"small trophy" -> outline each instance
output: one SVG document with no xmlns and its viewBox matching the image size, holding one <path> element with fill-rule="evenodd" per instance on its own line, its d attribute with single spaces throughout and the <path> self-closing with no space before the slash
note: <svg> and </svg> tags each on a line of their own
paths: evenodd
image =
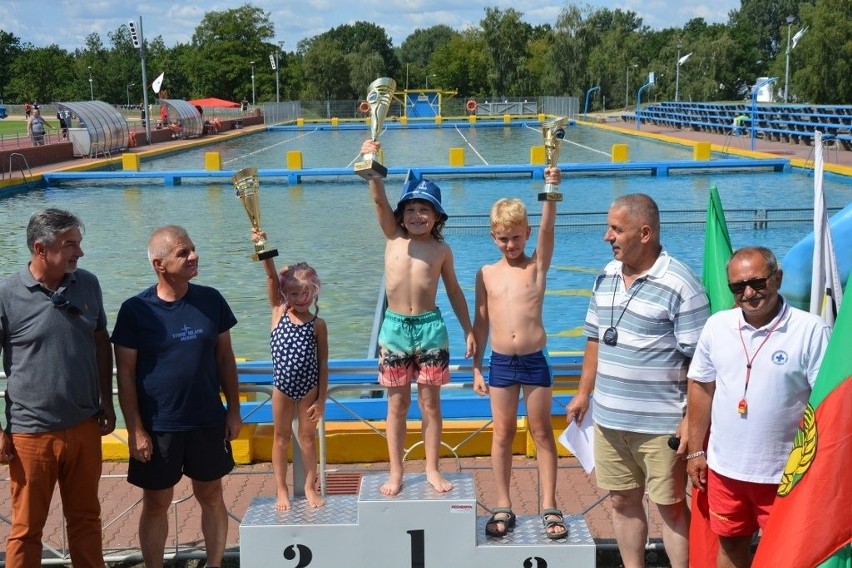
<svg viewBox="0 0 852 568">
<path fill-rule="evenodd" d="M 235 188 L 237 197 L 240 199 L 249 218 L 252 228 L 260 232 L 260 205 L 259 178 L 257 168 L 249 167 L 238 171 L 232 177 L 232 183 Z M 278 256 L 278 249 L 267 249 L 268 243 L 262 239 L 254 243 L 255 253 L 252 258 L 255 262 Z"/>
<path fill-rule="evenodd" d="M 383 123 L 392 102 L 396 84 L 394 79 L 383 77 L 372 82 L 369 86 L 366 100 L 369 105 L 371 138 L 374 141 L 378 141 L 379 135 L 382 130 Z M 380 163 L 377 155 L 370 153 L 360 155 L 354 166 L 354 173 L 367 180 L 387 177 L 387 168 Z"/>
<path fill-rule="evenodd" d="M 547 121 L 542 124 L 542 132 L 544 139 L 544 143 L 547 166 L 557 166 L 559 154 L 561 147 L 561 142 L 565 136 L 565 132 L 564 127 L 568 120 L 566 116 Z M 538 194 L 538 201 L 563 201 L 563 194 L 558 191 L 558 185 L 546 183 L 544 188 L 544 192 Z"/>
</svg>

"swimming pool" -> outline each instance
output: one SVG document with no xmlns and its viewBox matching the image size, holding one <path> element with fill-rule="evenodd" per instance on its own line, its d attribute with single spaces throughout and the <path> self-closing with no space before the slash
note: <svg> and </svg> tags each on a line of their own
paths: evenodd
<svg viewBox="0 0 852 568">
<path fill-rule="evenodd" d="M 269 314 L 261 265 L 250 261 L 249 223 L 229 184 L 189 184 L 175 188 L 127 183 L 85 181 L 9 197 L 0 201 L 5 228 L 0 238 L 0 276 L 16 271 L 28 258 L 24 234 L 29 214 L 41 207 L 63 207 L 78 213 L 86 225 L 81 266 L 96 273 L 102 281 L 110 326 L 122 301 L 155 281 L 144 251 L 149 234 L 158 225 L 177 223 L 187 227 L 201 255 L 198 282 L 220 288 L 240 320 L 233 333 L 236 354 L 247 359 L 268 359 Z M 366 353 L 382 270 L 383 241 L 365 183 L 354 175 L 334 182 L 289 186 L 270 182 L 262 186 L 263 226 L 280 255 L 278 263 L 305 259 L 316 268 L 324 283 L 319 306 L 329 325 L 331 358 L 363 357 Z M 656 199 L 662 211 L 705 209 L 710 185 L 716 183 L 726 208 L 811 207 L 813 179 L 803 174 L 714 173 L 660 178 L 633 176 L 571 178 L 562 184 L 566 199 L 560 211 L 604 212 L 617 195 L 643 191 Z M 591 226 L 577 226 L 576 221 L 560 218 L 553 267 L 549 275 L 545 314 L 551 352 L 581 350 L 584 341 L 577 335 L 588 301 L 588 291 L 595 274 L 612 256 L 608 245 L 602 241 L 603 226 L 593 219 Z M 487 214 L 492 203 L 501 196 L 521 196 L 532 214 L 540 208 L 536 198 L 542 182 L 528 179 L 456 179 L 440 180 L 448 213 Z M 497 251 L 482 224 L 451 217 L 444 234 L 455 253 L 457 274 L 472 307 L 475 273 L 482 264 L 497 260 Z M 812 230 L 808 221 L 756 229 L 747 224 L 731 224 L 732 245 L 763 244 L 775 250 L 779 257 Z M 703 213 L 697 213 L 698 222 L 663 225 L 663 244 L 700 274 L 703 242 Z M 852 201 L 852 185 L 826 180 L 825 189 L 829 207 L 840 207 Z M 450 328 L 453 353 L 462 354 L 460 332 L 443 290 L 437 298 Z M 394 203 L 402 180 L 389 179 L 388 192 Z"/>
</svg>

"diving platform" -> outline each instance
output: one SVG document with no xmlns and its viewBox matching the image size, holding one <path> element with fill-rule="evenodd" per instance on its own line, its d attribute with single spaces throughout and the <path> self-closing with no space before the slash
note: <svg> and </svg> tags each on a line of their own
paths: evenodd
<svg viewBox="0 0 852 568">
<path fill-rule="evenodd" d="M 791 170 L 790 160 L 785 158 L 756 159 L 746 158 L 727 158 L 714 160 L 652 161 L 615 163 L 604 162 L 559 164 L 563 177 L 603 174 L 611 175 L 624 174 L 645 174 L 653 176 L 667 176 L 676 169 L 684 172 L 738 170 L 770 170 L 778 172 Z M 204 183 L 221 182 L 229 184 L 235 170 L 187 170 L 153 171 L 100 171 L 50 172 L 42 175 L 48 185 L 57 185 L 64 181 L 83 180 L 145 181 L 160 180 L 168 187 L 181 185 L 185 179 Z M 418 175 L 449 177 L 519 176 L 543 180 L 545 165 L 513 164 L 496 164 L 494 165 L 444 166 L 388 167 L 388 175 L 405 176 L 410 169 Z M 298 184 L 308 178 L 336 180 L 341 177 L 353 177 L 352 168 L 340 168 L 280 169 L 273 168 L 257 170 L 260 178 L 266 180 L 273 178 L 284 179 L 289 185 Z"/>
<path fill-rule="evenodd" d="M 304 499 L 294 500 L 290 511 L 277 511 L 274 497 L 258 497 L 253 500 L 240 525 L 240 564 L 257 568 L 269 567 L 338 568 L 343 566 L 381 568 L 431 568 L 446 567 L 501 568 L 564 566 L 595 567 L 595 544 L 583 516 L 565 516 L 568 534 L 565 538 L 553 540 L 546 536 L 541 518 L 534 515 L 518 515 L 516 527 L 503 538 L 486 537 L 484 530 L 489 515 L 477 516 L 475 477 L 467 473 L 446 474 L 455 487 L 448 493 L 438 493 L 427 483 L 425 474 L 405 474 L 402 492 L 390 498 L 379 491 L 387 475 L 363 475 L 358 495 L 327 496 L 325 507 L 311 508 Z"/>
</svg>

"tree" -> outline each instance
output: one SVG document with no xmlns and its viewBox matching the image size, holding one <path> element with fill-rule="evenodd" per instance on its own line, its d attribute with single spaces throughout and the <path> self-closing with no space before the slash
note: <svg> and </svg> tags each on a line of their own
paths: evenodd
<svg viewBox="0 0 852 568">
<path fill-rule="evenodd" d="M 430 61 L 430 69 L 435 70 L 439 84 L 457 89 L 460 96 L 465 97 L 482 97 L 487 95 L 489 88 L 486 69 L 487 65 L 485 50 L 485 44 L 481 32 L 470 28 L 449 41 L 434 52 Z"/>
<path fill-rule="evenodd" d="M 328 37 L 318 37 L 311 43 L 304 56 L 303 67 L 306 83 L 302 96 L 324 100 L 329 100 L 337 98 L 357 98 L 352 96 L 352 90 L 349 83 L 350 75 L 350 69 L 343 49 L 337 41 Z M 344 93 L 349 96 L 342 96 Z"/>
<path fill-rule="evenodd" d="M 246 94 L 246 77 L 250 78 L 251 61 L 265 60 L 267 54 L 278 49 L 277 45 L 268 43 L 274 36 L 274 29 L 269 13 L 247 3 L 239 8 L 222 11 L 207 12 L 194 33 L 190 44 L 191 50 L 183 54 L 182 61 L 186 66 L 184 70 L 189 80 L 189 92 L 184 96 L 197 97 L 214 96 L 229 99 L 241 99 Z"/>
<path fill-rule="evenodd" d="M 415 85 L 425 84 L 425 77 L 430 74 L 429 65 L 434 54 L 441 48 L 447 45 L 452 40 L 461 36 L 447 25 L 441 24 L 425 29 L 417 29 L 403 41 L 397 53 L 398 58 L 404 69 L 406 80 L 410 79 Z"/>
<path fill-rule="evenodd" d="M 827 0 L 817 0 L 814 4 L 802 4 L 801 9 L 802 26 L 808 26 L 808 31 L 801 39 L 795 50 L 791 51 L 791 90 L 799 99 L 821 104 L 848 104 L 852 97 L 852 33 L 852 3 Z"/>
<path fill-rule="evenodd" d="M 491 92 L 491 96 L 505 96 L 515 94 L 524 94 L 515 92 L 527 58 L 528 40 L 532 32 L 532 27 L 521 20 L 522 14 L 511 7 L 504 12 L 496 8 L 485 8 L 486 16 L 480 23 L 485 44 L 488 64 L 488 79 Z"/>
<path fill-rule="evenodd" d="M 9 80 L 12 76 L 10 69 L 15 59 L 20 55 L 22 51 L 20 39 L 13 34 L 0 30 L 0 101 L 6 100 L 7 95 L 7 91 Z"/>
</svg>

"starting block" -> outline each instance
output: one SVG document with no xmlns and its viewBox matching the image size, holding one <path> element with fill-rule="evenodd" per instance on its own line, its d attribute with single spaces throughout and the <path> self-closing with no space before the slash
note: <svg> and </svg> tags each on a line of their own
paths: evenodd
<svg viewBox="0 0 852 568">
<path fill-rule="evenodd" d="M 595 567 L 595 545 L 583 516 L 564 517 L 569 534 L 565 539 L 551 540 L 545 534 L 539 516 L 518 516 L 516 527 L 503 538 L 486 537 L 484 530 L 488 515 L 477 516 L 474 480 L 471 474 L 459 473 L 445 475 L 455 485 L 451 492 L 438 493 L 427 483 L 425 474 L 405 474 L 402 492 L 390 498 L 379 492 L 386 475 L 367 475 L 362 477 L 359 495 L 328 496 L 324 507 L 312 509 L 303 498 L 294 500 L 290 511 L 276 511 L 274 497 L 258 497 L 253 500 L 240 525 L 240 564 L 254 568 L 272 567 L 283 568 L 423 568 L 455 567 L 486 568 L 544 568 L 569 565 L 576 568 Z"/>
</svg>

